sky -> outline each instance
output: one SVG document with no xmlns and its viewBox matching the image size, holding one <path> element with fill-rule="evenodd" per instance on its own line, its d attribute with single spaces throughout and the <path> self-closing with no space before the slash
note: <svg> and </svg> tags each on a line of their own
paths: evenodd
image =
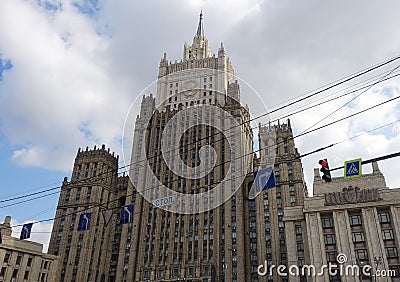
<svg viewBox="0 0 400 282">
<path fill-rule="evenodd" d="M 104 144 L 117 154 L 121 154 L 125 118 L 133 101 L 141 96 L 143 90 L 157 79 L 159 62 L 166 51 L 170 61 L 182 59 L 184 42 L 191 43 L 197 28 L 199 12 L 203 9 L 205 33 L 211 45 L 211 52 L 216 53 L 222 41 L 238 77 L 254 89 L 268 109 L 272 110 L 352 74 L 400 55 L 400 31 L 397 27 L 400 1 L 371 1 L 367 4 L 363 1 L 316 1 L 223 0 L 219 1 L 196 0 L 140 1 L 114 0 L 1 0 L 0 8 L 0 201 L 13 197 L 61 185 L 64 176 L 70 177 L 73 164 L 78 148 Z M 321 158 L 327 158 L 331 168 L 343 165 L 344 161 L 358 158 L 369 159 L 400 151 L 400 117 L 399 98 L 379 107 L 294 140 L 301 155 L 336 142 L 347 140 L 331 148 L 302 159 L 307 187 L 312 191 L 313 171 Z M 313 129 L 400 95 L 400 77 L 383 80 L 399 73 L 399 59 L 381 68 L 299 103 L 270 115 L 271 119 L 279 118 L 302 107 L 340 95 L 374 81 L 379 83 L 323 105 L 290 117 L 294 135 L 299 134 L 319 122 Z M 59 195 L 55 194 L 37 200 L 5 207 L 12 202 L 0 202 L 0 220 L 11 214 L 14 224 L 53 218 Z M 399 158 L 378 162 L 389 188 L 400 187 L 400 176 L 397 172 Z M 50 235 L 51 221 L 34 225 L 32 240 L 47 243 Z M 253 117 L 263 113 L 264 108 L 257 108 L 256 99 L 246 99 Z M 367 131 L 389 123 L 393 123 L 375 131 Z M 367 164 L 363 169 L 365 173 L 372 172 Z M 340 177 L 344 172 L 339 170 L 332 174 Z"/>
</svg>

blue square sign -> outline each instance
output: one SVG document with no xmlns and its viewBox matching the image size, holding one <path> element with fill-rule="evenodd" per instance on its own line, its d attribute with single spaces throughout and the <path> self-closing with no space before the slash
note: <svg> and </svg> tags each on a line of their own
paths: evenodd
<svg viewBox="0 0 400 282">
<path fill-rule="evenodd" d="M 347 161 L 344 164 L 344 177 L 345 179 L 352 178 L 356 178 L 361 176 L 362 174 L 362 161 L 360 157 L 359 159 L 358 159 Z"/>
</svg>

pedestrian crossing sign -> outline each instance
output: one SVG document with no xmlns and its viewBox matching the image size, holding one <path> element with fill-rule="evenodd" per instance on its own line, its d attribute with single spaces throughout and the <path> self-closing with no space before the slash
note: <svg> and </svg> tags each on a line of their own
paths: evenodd
<svg viewBox="0 0 400 282">
<path fill-rule="evenodd" d="M 353 160 L 345 161 L 344 166 L 344 177 L 345 179 L 354 178 L 360 177 L 362 174 L 362 162 L 361 158 Z"/>
</svg>

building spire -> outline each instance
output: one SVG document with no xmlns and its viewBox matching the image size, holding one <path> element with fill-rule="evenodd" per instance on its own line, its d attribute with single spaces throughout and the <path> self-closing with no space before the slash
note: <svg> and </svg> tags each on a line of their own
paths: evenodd
<svg viewBox="0 0 400 282">
<path fill-rule="evenodd" d="M 204 32 L 203 21 L 202 22 L 203 18 L 202 10 L 201 8 L 199 23 L 196 34 L 198 36 L 204 36 Z"/>
<path fill-rule="evenodd" d="M 204 29 L 203 18 L 203 14 L 201 9 L 197 31 L 194 37 L 193 38 L 193 44 L 189 45 L 185 43 L 184 48 L 184 52 L 183 59 L 184 61 L 189 60 L 204 59 L 212 56 L 208 40 L 205 35 Z"/>
</svg>

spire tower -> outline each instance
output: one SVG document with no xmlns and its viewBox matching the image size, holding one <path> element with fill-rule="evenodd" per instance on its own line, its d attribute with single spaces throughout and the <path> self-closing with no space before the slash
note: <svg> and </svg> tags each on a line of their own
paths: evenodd
<svg viewBox="0 0 400 282">
<path fill-rule="evenodd" d="M 193 43 L 191 46 L 186 43 L 185 42 L 184 49 L 184 54 L 183 58 L 185 61 L 198 59 L 202 59 L 207 58 L 212 56 L 211 52 L 210 51 L 210 46 L 207 37 L 205 36 L 202 9 L 200 13 L 200 14 L 198 27 L 195 35 L 193 39 Z"/>
<path fill-rule="evenodd" d="M 203 18 L 203 14 L 201 9 L 200 15 L 199 22 L 196 34 L 196 36 L 203 36 L 204 38 L 204 33 Z"/>
</svg>

